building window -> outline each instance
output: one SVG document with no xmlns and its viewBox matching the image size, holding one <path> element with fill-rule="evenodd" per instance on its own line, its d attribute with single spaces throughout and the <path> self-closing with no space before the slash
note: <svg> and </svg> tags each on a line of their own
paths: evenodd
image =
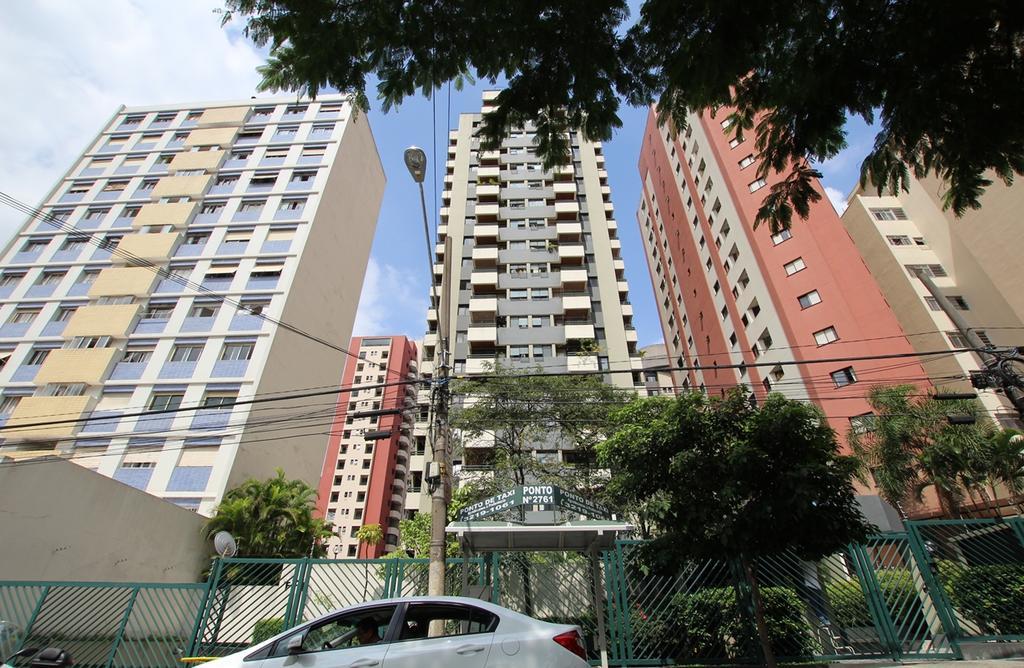
<svg viewBox="0 0 1024 668">
<path fill-rule="evenodd" d="M 939 264 L 935 264 L 919 265 L 913 264 L 911 265 L 905 265 L 905 267 L 912 278 L 916 278 L 919 273 L 932 277 L 946 277 L 948 275 L 944 268 Z"/>
<path fill-rule="evenodd" d="M 784 269 L 789 276 L 793 275 L 805 269 L 807 264 L 799 257 L 789 262 L 784 265 Z"/>
<path fill-rule="evenodd" d="M 771 238 L 774 245 L 778 245 L 791 238 L 792 235 L 789 229 L 784 229 L 777 233 L 772 234 Z"/>
<path fill-rule="evenodd" d="M 889 244 L 893 246 L 910 246 L 912 243 L 910 237 L 905 235 L 887 235 L 886 238 Z"/>
<path fill-rule="evenodd" d="M 177 410 L 180 406 L 184 395 L 179 393 L 156 393 L 151 398 L 148 410 L 153 411 L 170 411 Z"/>
<path fill-rule="evenodd" d="M 752 182 L 748 185 L 749 191 L 752 193 L 766 186 L 767 183 L 765 178 L 759 178 Z"/>
<path fill-rule="evenodd" d="M 855 434 L 863 434 L 874 430 L 874 414 L 869 412 L 861 415 L 853 416 L 849 417 L 850 427 L 851 431 Z"/>
<path fill-rule="evenodd" d="M 753 154 L 749 154 L 741 159 L 738 163 L 740 168 L 742 169 L 754 163 L 755 160 Z"/>
<path fill-rule="evenodd" d="M 820 295 L 817 290 L 813 290 L 798 297 L 798 302 L 802 308 L 806 309 L 821 302 L 822 301 Z"/>
<path fill-rule="evenodd" d="M 853 367 L 846 367 L 839 370 L 831 372 L 830 375 L 836 388 L 840 388 L 855 383 L 857 380 Z"/>
<path fill-rule="evenodd" d="M 818 346 L 823 346 L 838 340 L 838 335 L 834 327 L 831 326 L 814 333 L 814 338 Z"/>
<path fill-rule="evenodd" d="M 238 392 L 224 391 L 211 391 L 206 393 L 202 401 L 202 408 L 206 409 L 223 410 L 229 410 L 238 399 Z"/>
<path fill-rule="evenodd" d="M 958 332 L 947 332 L 947 337 L 954 348 L 972 348 L 971 344 L 965 336 Z"/>
<path fill-rule="evenodd" d="M 930 310 L 935 311 L 942 311 L 941 306 L 936 298 L 931 296 L 925 296 L 924 299 Z"/>
<path fill-rule="evenodd" d="M 874 219 L 880 221 L 886 221 L 907 220 L 907 216 L 903 208 L 896 207 L 887 207 L 883 208 L 869 208 L 869 211 Z"/>
<path fill-rule="evenodd" d="M 24 324 L 31 323 L 40 312 L 40 309 L 16 309 L 8 321 L 8 324 Z"/>
<path fill-rule="evenodd" d="M 964 310 L 962 311 L 970 310 L 969 306 L 964 297 L 957 295 L 951 295 L 946 297 L 953 305 L 957 310 Z"/>
<path fill-rule="evenodd" d="M 201 355 L 203 350 L 203 344 L 179 344 L 173 347 L 170 358 L 170 362 L 187 362 L 185 363 L 197 362 Z"/>
<path fill-rule="evenodd" d="M 213 303 L 198 303 L 193 305 L 189 312 L 188 317 L 193 318 L 211 318 L 215 317 L 218 311 L 218 306 Z"/>
<path fill-rule="evenodd" d="M 224 344 L 220 359 L 227 361 L 243 361 L 250 360 L 252 356 L 254 348 L 254 343 L 250 342 L 232 342 Z"/>
</svg>

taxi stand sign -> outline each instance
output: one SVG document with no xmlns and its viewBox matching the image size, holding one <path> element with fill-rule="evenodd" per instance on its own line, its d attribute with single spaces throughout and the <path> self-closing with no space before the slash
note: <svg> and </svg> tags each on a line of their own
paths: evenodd
<svg viewBox="0 0 1024 668">
<path fill-rule="evenodd" d="M 516 487 L 461 509 L 458 517 L 458 521 L 469 521 L 478 520 L 516 507 L 544 505 L 553 506 L 594 519 L 610 519 L 611 515 L 608 509 L 574 492 L 551 485 L 527 485 Z"/>
</svg>

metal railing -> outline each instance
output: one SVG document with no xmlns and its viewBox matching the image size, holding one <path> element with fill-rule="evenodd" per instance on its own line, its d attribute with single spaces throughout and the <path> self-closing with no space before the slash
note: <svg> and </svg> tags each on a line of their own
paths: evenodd
<svg viewBox="0 0 1024 668">
<path fill-rule="evenodd" d="M 961 658 L 964 642 L 999 643 L 1000 649 L 1024 649 L 1024 519 L 1003 520 L 941 520 L 905 522 L 905 531 L 881 534 L 812 563 L 787 553 L 758 560 L 758 580 L 773 649 L 780 658 L 799 660 Z M 162 584 L 46 582 L 0 582 L 0 654 L 10 654 L 22 646 L 58 645 L 69 650 L 79 666 L 156 668 L 178 666 L 181 656 L 223 656 L 333 610 L 368 600 L 426 594 L 428 560 L 392 557 L 381 559 L 216 559 L 206 583 Z M 698 663 L 760 663 L 762 659 L 753 620 L 749 587 L 738 564 L 724 558 L 687 561 L 672 576 L 653 573 L 641 562 L 637 541 L 621 541 L 602 554 L 599 570 L 610 662 L 614 665 L 629 666 Z M 464 583 L 474 586 L 473 594 L 540 619 L 583 627 L 591 660 L 596 662 L 598 641 L 590 562 L 579 554 L 515 552 L 448 561 L 446 591 L 459 593 Z"/>
</svg>

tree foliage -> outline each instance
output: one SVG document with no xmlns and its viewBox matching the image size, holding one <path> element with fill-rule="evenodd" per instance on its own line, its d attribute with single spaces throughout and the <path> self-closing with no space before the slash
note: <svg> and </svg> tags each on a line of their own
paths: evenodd
<svg viewBox="0 0 1024 668">
<path fill-rule="evenodd" d="M 547 482 L 589 494 L 603 482 L 596 468 L 596 448 L 606 435 L 608 417 L 613 410 L 625 404 L 630 394 L 604 383 L 600 376 L 588 375 L 546 375 L 535 369 L 515 369 L 497 364 L 492 367 L 486 377 L 455 381 L 452 392 L 458 401 L 451 415 L 451 425 L 461 432 L 464 443 L 479 440 L 493 441 L 494 447 L 487 449 L 490 459 L 486 464 L 491 473 L 486 491 L 491 493 L 534 482 Z M 535 449 L 552 450 L 571 448 L 572 466 L 542 460 L 536 456 Z"/>
<path fill-rule="evenodd" d="M 484 2 L 373 0 L 226 0 L 225 21 L 244 16 L 246 34 L 259 45 L 271 47 L 267 62 L 261 69 L 263 90 L 293 90 L 313 97 L 327 87 L 353 94 L 359 107 L 368 108 L 367 84 L 374 80 L 385 111 L 418 91 L 428 96 L 442 84 L 478 78 L 507 81 L 495 112 L 485 116 L 480 132 L 485 148 L 495 146 L 511 127 L 529 119 L 537 124 L 537 151 L 548 167 L 569 162 L 568 129 L 579 128 L 588 140 L 607 140 L 620 125 L 619 106 L 658 103 L 662 119 L 684 129 L 688 112 L 730 107 L 736 133 L 753 132 L 762 172 L 789 170 L 788 176 L 770 189 L 756 219 L 779 229 L 821 196 L 810 180 L 818 174 L 809 164 L 831 158 L 847 145 L 843 125 L 851 114 L 881 123 L 873 148 L 862 164 L 862 181 L 878 188 L 907 188 L 909 175 L 938 174 L 948 185 L 944 203 L 958 215 L 976 207 L 993 174 L 1007 183 L 1024 170 L 1024 129 L 1019 122 L 1024 110 L 1024 7 L 1015 2 L 949 3 L 908 0 L 785 0 L 777 2 L 645 0 L 632 23 L 626 0 Z"/>
<path fill-rule="evenodd" d="M 383 530 L 380 524 L 375 523 L 373 524 L 364 524 L 358 529 L 355 536 L 359 542 L 371 546 L 376 546 L 384 540 Z"/>
<path fill-rule="evenodd" d="M 230 532 L 238 544 L 238 555 L 245 557 L 286 558 L 314 556 L 321 557 L 326 556 L 326 539 L 331 536 L 330 526 L 321 518 L 313 517 L 317 492 L 303 481 L 287 479 L 283 470 L 277 469 L 276 477 L 265 480 L 249 479 L 239 486 L 227 491 L 203 531 L 208 539 L 221 530 Z"/>
<path fill-rule="evenodd" d="M 774 665 L 767 624 L 757 583 L 757 562 L 762 557 L 789 552 L 813 561 L 833 553 L 849 543 L 865 539 L 870 529 L 858 508 L 851 480 L 858 464 L 854 458 L 839 455 L 837 439 L 818 408 L 771 393 L 760 408 L 751 407 L 742 387 L 721 398 L 710 398 L 699 392 L 672 398 L 637 399 L 611 417 L 616 430 L 599 448 L 600 461 L 614 472 L 609 485 L 619 497 L 639 504 L 657 502 L 659 511 L 650 518 L 655 526 L 654 538 L 641 547 L 642 560 L 660 571 L 674 574 L 683 560 L 697 558 L 734 558 L 743 563 L 754 603 L 758 630 L 767 665 Z"/>
<path fill-rule="evenodd" d="M 883 498 L 898 509 L 909 500 L 923 501 L 923 493 L 930 487 L 934 488 L 944 512 L 952 517 L 960 514 L 965 493 L 975 502 L 986 497 L 985 487 L 1003 481 L 1002 476 L 1013 467 L 1008 437 L 997 464 L 995 457 L 1000 448 L 995 426 L 976 400 L 939 401 L 918 395 L 919 389 L 912 385 L 873 387 L 868 399 L 875 414 L 870 420 L 868 430 L 851 429 L 847 440 L 862 462 L 861 478 L 866 482 L 869 473 Z M 947 415 L 973 416 L 975 424 L 950 424 Z M 1018 453 L 1018 466 L 1024 466 L 1024 460 Z M 1022 476 L 1017 478 L 1018 485 L 1024 480 Z"/>
</svg>

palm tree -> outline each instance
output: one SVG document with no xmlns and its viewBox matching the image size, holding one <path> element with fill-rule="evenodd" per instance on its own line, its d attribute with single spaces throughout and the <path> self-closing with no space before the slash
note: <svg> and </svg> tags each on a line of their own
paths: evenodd
<svg viewBox="0 0 1024 668">
<path fill-rule="evenodd" d="M 1005 429 L 996 432 L 990 440 L 987 455 L 989 481 L 992 488 L 993 496 L 996 498 L 995 484 L 1002 484 L 1009 492 L 1012 500 L 1016 506 L 1018 513 L 1024 512 L 1024 504 L 1020 501 L 1024 493 L 1024 433 L 1014 429 Z"/>
<path fill-rule="evenodd" d="M 380 544 L 383 540 L 383 531 L 380 524 L 363 524 L 357 531 L 355 536 L 360 543 L 368 545 L 372 547 Z"/>
<path fill-rule="evenodd" d="M 972 400 L 946 401 L 940 402 L 927 397 L 912 397 L 919 390 L 914 385 L 875 387 L 868 397 L 876 415 L 871 420 L 872 429 L 865 431 L 851 430 L 847 439 L 862 463 L 861 479 L 865 482 L 869 471 L 881 495 L 903 514 L 902 503 L 911 498 L 921 502 L 925 490 L 929 487 L 935 488 L 943 512 L 950 517 L 960 515 L 964 492 L 977 505 L 976 494 L 987 501 L 984 488 L 987 477 L 986 461 L 994 426 L 977 402 Z M 974 417 L 974 424 L 950 424 L 946 415 L 962 415 Z"/>
<path fill-rule="evenodd" d="M 227 492 L 204 528 L 204 535 L 209 538 L 221 530 L 230 532 L 238 542 L 239 556 L 251 557 L 288 558 L 311 556 L 323 557 L 326 553 L 326 540 L 331 534 L 327 523 L 314 515 L 317 492 L 304 481 L 287 479 L 283 470 L 277 469 L 276 477 L 265 480 L 250 479 Z"/>
</svg>

